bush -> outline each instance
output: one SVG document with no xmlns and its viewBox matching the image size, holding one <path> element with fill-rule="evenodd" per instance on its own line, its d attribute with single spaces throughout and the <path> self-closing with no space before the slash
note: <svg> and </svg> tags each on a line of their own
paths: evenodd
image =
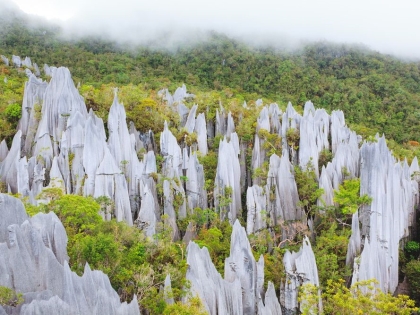
<svg viewBox="0 0 420 315">
<path fill-rule="evenodd" d="M 410 285 L 411 295 L 414 299 L 416 299 L 417 303 L 420 303 L 420 261 L 418 260 L 413 260 L 409 262 L 408 262 L 405 268 L 405 272 L 409 285 Z"/>
<path fill-rule="evenodd" d="M 7 287 L 1 286 L 0 287 L 0 305 L 9 306 L 15 307 L 20 304 L 24 302 L 23 296 L 21 293 L 17 293 L 13 290 Z"/>
</svg>

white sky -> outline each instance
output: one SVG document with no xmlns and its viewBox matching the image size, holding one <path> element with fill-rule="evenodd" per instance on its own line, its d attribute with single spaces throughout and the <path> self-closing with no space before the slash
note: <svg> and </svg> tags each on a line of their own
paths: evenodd
<svg viewBox="0 0 420 315">
<path fill-rule="evenodd" d="M 207 1 L 177 0 L 119 0 L 115 1 L 97 0 L 13 0 L 24 12 L 40 15 L 50 19 L 66 20 L 65 24 L 82 33 L 105 34 L 113 38 L 146 40 L 152 38 L 158 32 L 171 32 L 175 30 L 181 38 L 188 31 L 216 30 L 231 35 L 244 37 L 252 41 L 262 41 L 270 39 L 271 42 L 280 41 L 296 42 L 302 40 L 324 40 L 337 42 L 363 44 L 375 50 L 400 56 L 420 58 L 420 0 L 354 0 L 350 1 L 330 0 L 244 0 L 240 1 L 218 0 Z"/>
</svg>

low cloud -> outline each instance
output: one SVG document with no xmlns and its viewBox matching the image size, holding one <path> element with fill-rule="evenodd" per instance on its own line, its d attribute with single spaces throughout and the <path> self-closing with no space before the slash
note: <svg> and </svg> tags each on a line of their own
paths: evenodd
<svg viewBox="0 0 420 315">
<path fill-rule="evenodd" d="M 27 12 L 63 20 L 63 25 L 70 35 L 99 35 L 112 39 L 141 43 L 156 42 L 156 39 L 164 38 L 170 43 L 159 43 L 163 46 L 198 38 L 210 30 L 220 32 L 255 43 L 267 43 L 281 47 L 295 45 L 303 41 L 316 41 L 323 40 L 351 44 L 362 44 L 372 49 L 402 57 L 420 59 L 420 39 L 418 33 L 420 22 L 418 15 L 420 11 L 420 2 L 405 0 L 359 0 L 347 1 L 325 0 L 291 0 L 229 1 L 223 0 L 202 1 L 180 0 L 176 1 L 168 0 L 142 1 L 136 0 L 103 1 L 95 0 L 84 1 L 80 0 L 14 0 L 20 7 Z"/>
</svg>

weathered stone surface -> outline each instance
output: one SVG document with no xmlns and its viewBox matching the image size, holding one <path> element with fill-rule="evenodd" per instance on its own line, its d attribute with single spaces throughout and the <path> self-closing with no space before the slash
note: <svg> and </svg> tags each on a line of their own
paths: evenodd
<svg viewBox="0 0 420 315">
<path fill-rule="evenodd" d="M 9 152 L 9 150 L 7 146 L 7 144 L 5 140 L 3 140 L 2 142 L 1 140 L 0 147 L 0 162 L 3 162 L 4 160 L 7 156 Z"/>
<path fill-rule="evenodd" d="M 197 108 L 198 110 L 198 105 L 196 104 L 195 103 L 189 112 L 184 128 L 189 132 L 187 133 L 191 133 L 194 131 L 196 118 L 195 119 Z"/>
<path fill-rule="evenodd" d="M 206 114 L 202 113 L 197 116 L 194 129 L 197 135 L 197 143 L 198 149 L 204 157 L 208 152 L 207 137 L 207 129 L 205 115 Z"/>
<path fill-rule="evenodd" d="M 309 239 L 305 237 L 301 248 L 298 253 L 287 251 L 283 257 L 283 261 L 285 268 L 286 276 L 286 280 L 283 284 L 281 301 L 287 311 L 292 311 L 292 312 L 297 310 L 299 306 L 298 301 L 298 294 L 299 288 L 302 284 L 309 283 L 319 287 L 319 283 L 318 272 L 316 264 L 315 257 L 310 244 Z M 319 309 L 321 309 L 321 301 L 319 297 Z M 305 303 L 303 300 L 301 303 Z"/>
<path fill-rule="evenodd" d="M 243 314 L 248 315 L 252 315 L 256 313 L 257 307 L 257 297 L 260 292 L 257 286 L 257 266 L 244 228 L 240 224 L 238 220 L 236 220 L 233 226 L 231 238 L 231 243 L 230 256 L 225 261 L 225 280 L 231 283 L 237 280 L 240 280 L 242 291 L 242 298 Z"/>
<path fill-rule="evenodd" d="M 400 239 L 408 236 L 408 232 L 413 224 L 413 209 L 417 206 L 418 198 L 418 185 L 416 181 L 411 179 L 411 174 L 407 163 L 396 162 L 386 145 L 385 137 L 378 138 L 376 143 L 364 143 L 361 149 L 361 166 L 360 173 L 361 183 L 360 194 L 367 194 L 372 197 L 371 205 L 362 207 L 359 214 L 362 225 L 361 235 L 364 240 L 364 246 L 360 257 L 355 265 L 353 275 L 353 282 L 374 278 L 379 281 L 379 287 L 385 292 L 394 292 L 398 284 L 398 252 Z"/>
<path fill-rule="evenodd" d="M 164 286 L 164 294 L 165 302 L 169 305 L 176 303 L 174 301 L 171 285 L 171 279 L 169 274 L 168 274 L 165 279 Z"/>
<path fill-rule="evenodd" d="M 22 65 L 22 61 L 20 57 L 21 56 L 17 56 L 13 55 L 12 58 L 12 64 L 16 67 L 21 67 Z"/>
<path fill-rule="evenodd" d="M 18 199 L 5 194 L 0 194 L 0 244 L 7 241 L 8 237 L 7 227 L 12 224 L 16 224 L 21 225 L 28 217 L 26 213 L 25 209 L 21 201 Z"/>
<path fill-rule="evenodd" d="M 9 196 L 1 195 L 0 214 L 2 218 L 0 222 L 1 235 L 0 248 L 0 285 L 9 287 L 24 294 L 26 300 L 17 314 L 140 314 L 135 297 L 129 306 L 125 303 L 121 304 L 118 295 L 113 289 L 106 275 L 98 271 L 91 271 L 87 264 L 82 278 L 71 272 L 66 260 L 68 259 L 66 249 L 67 238 L 64 228 L 56 215 L 52 212 L 45 214 L 40 213 L 21 223 L 22 219 L 18 214 L 25 210 L 19 200 Z M 7 213 L 13 213 L 14 219 Z M 8 237 L 4 240 L 5 231 Z M 12 223 L 6 227 L 6 223 Z"/>
<path fill-rule="evenodd" d="M 263 188 L 257 185 L 253 185 L 252 187 L 248 187 L 247 192 L 247 207 L 248 211 L 247 218 L 247 225 L 246 229 L 248 234 L 252 234 L 263 229 L 267 227 L 267 220 L 266 222 L 267 214 L 267 197 Z"/>
<path fill-rule="evenodd" d="M 241 206 L 240 168 L 238 155 L 235 149 L 234 141 L 227 142 L 226 138 L 220 141 L 216 176 L 215 181 L 215 189 L 214 193 L 215 197 L 215 206 L 220 212 L 220 216 L 222 220 L 227 219 L 233 224 L 236 219 Z M 231 191 L 230 199 L 233 200 L 226 206 L 222 203 L 222 207 L 219 203 L 230 196 L 226 196 L 226 189 L 228 186 Z"/>
<path fill-rule="evenodd" d="M 40 110 L 41 112 L 45 91 L 48 85 L 47 82 L 38 79 L 34 76 L 30 76 L 28 80 L 25 84 L 23 101 L 22 106 L 22 116 L 19 122 L 19 128 L 22 132 L 22 137 L 24 138 L 25 144 L 22 151 L 26 154 L 32 154 L 31 150 L 38 125 L 41 115 Z"/>
<path fill-rule="evenodd" d="M 286 155 L 284 155 L 280 158 L 275 154 L 271 156 L 269 170 L 268 174 L 270 190 L 272 189 L 275 197 L 273 214 L 275 222 L 279 219 L 289 221 L 300 220 L 302 217 L 302 209 L 298 206 L 299 198 L 296 183 L 294 177 L 294 172 L 292 164 L 289 161 Z M 274 186 L 274 188 L 270 187 Z"/>
<path fill-rule="evenodd" d="M 194 152 L 189 158 L 188 168 L 186 172 L 187 179 L 186 186 L 186 191 L 188 203 L 188 208 L 191 209 L 198 207 L 202 209 L 207 209 L 207 192 L 205 188 L 205 183 L 204 170 L 203 165 L 200 164 L 197 157 L 197 154 Z"/>
<path fill-rule="evenodd" d="M 187 260 L 188 268 L 186 277 L 191 283 L 191 291 L 194 295 L 198 295 L 203 303 L 206 310 L 210 315 L 222 314 L 243 315 L 242 299 L 241 284 L 239 279 L 234 280 L 233 284 L 223 280 L 211 261 L 209 253 L 206 247 L 200 248 L 196 243 L 190 242 L 187 248 L 188 255 Z"/>
<path fill-rule="evenodd" d="M 10 186 L 12 193 L 18 193 L 18 187 L 17 172 L 18 174 L 17 162 L 19 161 L 21 154 L 21 138 L 22 132 L 19 130 L 14 136 L 11 148 L 7 156 L 1 164 L 0 169 L 0 177 L 3 182 Z"/>
<path fill-rule="evenodd" d="M 258 315 L 282 315 L 281 306 L 277 298 L 275 290 L 273 283 L 269 280 L 267 291 L 265 295 L 265 299 L 264 304 L 261 300 L 258 305 Z"/>
<path fill-rule="evenodd" d="M 143 194 L 141 197 L 142 201 L 141 206 L 138 217 L 135 222 L 136 226 L 143 230 L 147 236 L 152 237 L 156 232 L 156 228 L 157 220 L 154 209 L 155 209 L 155 201 L 152 193 L 147 185 L 145 185 Z"/>
</svg>

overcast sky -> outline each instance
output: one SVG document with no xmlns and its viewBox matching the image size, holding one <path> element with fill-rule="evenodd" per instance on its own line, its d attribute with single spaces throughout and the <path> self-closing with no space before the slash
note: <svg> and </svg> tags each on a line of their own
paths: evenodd
<svg viewBox="0 0 420 315">
<path fill-rule="evenodd" d="M 186 34 L 198 31 L 215 30 L 231 35 L 243 37 L 255 41 L 286 42 L 290 44 L 297 43 L 303 40 L 325 40 L 334 42 L 363 44 L 372 49 L 404 57 L 420 58 L 420 0 L 414 0 L 285 0 L 244 0 L 240 1 L 218 0 L 205 1 L 179 0 L 119 0 L 115 1 L 99 0 L 12 0 L 25 12 L 44 16 L 50 19 L 65 20 L 66 24 L 82 33 L 107 34 L 114 38 L 148 40 L 162 32 L 176 32 L 181 39 Z"/>
</svg>

